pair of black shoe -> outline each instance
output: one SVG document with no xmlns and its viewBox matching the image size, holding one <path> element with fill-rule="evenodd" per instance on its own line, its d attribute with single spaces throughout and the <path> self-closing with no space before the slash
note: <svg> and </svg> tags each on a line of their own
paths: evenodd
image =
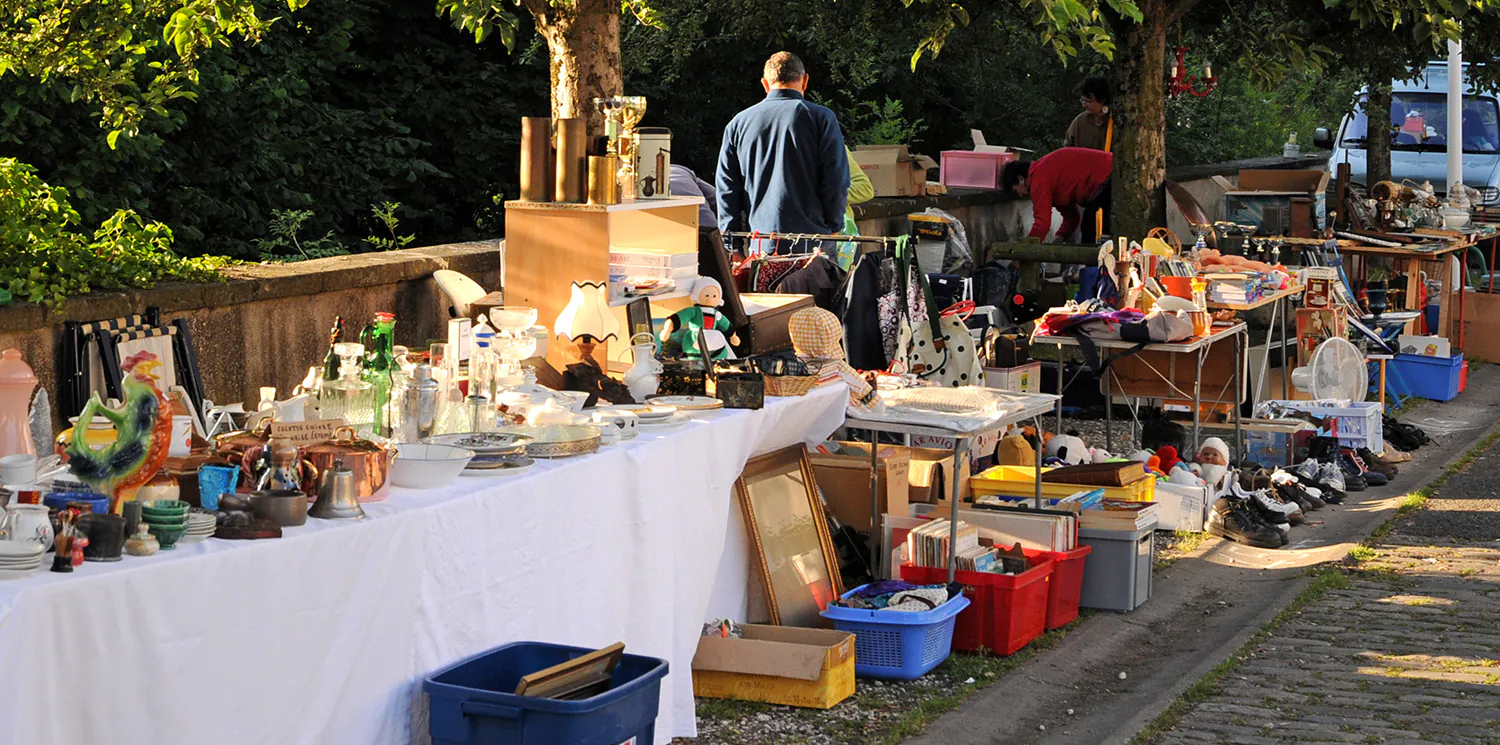
<svg viewBox="0 0 1500 745">
<path fill-rule="evenodd" d="M 1273 513 L 1285 520 L 1285 515 L 1275 511 L 1260 508 L 1255 499 L 1226 496 L 1216 500 L 1208 520 L 1207 529 L 1209 533 L 1247 545 L 1263 548 L 1279 548 L 1287 544 L 1286 533 L 1267 521 L 1267 516 Z"/>
</svg>

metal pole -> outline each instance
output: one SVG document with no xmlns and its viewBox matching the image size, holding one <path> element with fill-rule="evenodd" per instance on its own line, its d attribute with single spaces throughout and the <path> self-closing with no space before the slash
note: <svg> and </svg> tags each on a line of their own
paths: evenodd
<svg viewBox="0 0 1500 745">
<path fill-rule="evenodd" d="M 1232 396 L 1235 402 L 1233 409 L 1235 432 L 1234 451 L 1237 464 L 1243 459 L 1242 444 L 1242 422 L 1241 407 L 1242 403 L 1241 384 L 1242 368 L 1249 339 L 1247 326 L 1242 332 L 1235 335 L 1234 340 L 1235 356 L 1233 382 L 1234 389 Z"/>
<path fill-rule="evenodd" d="M 1462 137 L 1462 114 L 1464 79 L 1462 44 L 1460 40 L 1449 40 L 1448 45 L 1447 130 L 1446 148 L 1447 162 L 1445 191 L 1454 184 L 1463 184 Z"/>
<path fill-rule="evenodd" d="M 951 509 L 947 582 L 951 584 L 955 580 L 956 566 L 956 538 L 958 529 L 960 484 L 963 477 L 959 474 L 961 462 L 960 458 L 961 448 L 967 445 L 966 438 L 955 433 L 953 453 L 954 462 L 951 490 Z"/>
<path fill-rule="evenodd" d="M 1291 371 L 1293 367 L 1287 356 L 1287 322 L 1290 311 L 1290 295 L 1279 302 L 1284 304 L 1280 318 L 1280 343 L 1282 388 L 1283 400 L 1289 400 L 1289 380 Z"/>
<path fill-rule="evenodd" d="M 877 581 L 883 579 L 885 575 L 882 559 L 881 540 L 883 533 L 880 527 L 881 519 L 881 513 L 879 509 L 878 478 L 879 469 L 878 462 L 878 442 L 879 432 L 870 429 L 871 466 L 870 477 L 871 509 L 872 521 L 870 540 L 871 566 L 876 575 L 873 579 Z"/>
<path fill-rule="evenodd" d="M 1038 452 L 1034 458 L 1034 463 L 1035 471 L 1034 475 L 1035 481 L 1034 507 L 1039 510 L 1042 509 L 1042 470 L 1040 453 Z M 1040 432 L 1041 420 L 1041 416 L 1039 413 L 1034 419 L 1034 425 L 1039 433 Z M 1060 412 L 1060 398 L 1058 408 Z"/>
<path fill-rule="evenodd" d="M 1062 345 L 1057 345 L 1057 388 L 1058 402 L 1056 412 L 1056 426 L 1055 433 L 1061 433 L 1063 424 L 1062 399 L 1064 394 L 1065 378 L 1064 372 L 1063 349 Z M 1037 428 L 1037 450 L 1039 458 L 1040 450 L 1041 430 Z"/>
<path fill-rule="evenodd" d="M 1194 453 L 1201 447 L 1200 436 L 1201 404 L 1201 377 L 1205 356 L 1205 351 L 1209 344 L 1205 344 L 1196 351 L 1196 366 L 1193 387 L 1193 432 L 1191 449 Z"/>
<path fill-rule="evenodd" d="M 1112 429 L 1112 388 L 1111 384 L 1112 372 L 1111 368 L 1104 368 L 1104 380 L 1106 424 L 1105 435 L 1106 433 L 1105 449 L 1109 451 L 1113 451 Z M 1061 427 L 1056 434 L 1061 434 Z"/>
</svg>

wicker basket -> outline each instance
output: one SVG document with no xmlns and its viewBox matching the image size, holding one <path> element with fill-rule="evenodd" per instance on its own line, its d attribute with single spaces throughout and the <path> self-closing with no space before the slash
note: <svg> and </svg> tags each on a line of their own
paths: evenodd
<svg viewBox="0 0 1500 745">
<path fill-rule="evenodd" d="M 814 387 L 820 377 L 815 375 L 805 376 L 774 376 L 766 375 L 765 380 L 765 395 L 785 397 L 804 396 Z"/>
</svg>

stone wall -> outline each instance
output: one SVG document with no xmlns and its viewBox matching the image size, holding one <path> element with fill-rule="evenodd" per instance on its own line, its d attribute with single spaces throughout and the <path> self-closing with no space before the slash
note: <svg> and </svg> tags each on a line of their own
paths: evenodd
<svg viewBox="0 0 1500 745">
<path fill-rule="evenodd" d="M 259 385 L 276 385 L 283 396 L 303 378 L 309 365 L 320 363 L 326 351 L 327 332 L 335 315 L 343 315 L 353 334 L 379 310 L 397 314 L 397 343 L 416 345 L 446 335 L 444 304 L 431 274 L 445 268 L 462 272 L 488 288 L 500 287 L 500 241 L 491 241 L 337 257 L 280 265 L 257 265 L 234 270 L 232 279 L 218 284 L 167 283 L 149 290 L 88 296 L 67 301 L 57 313 L 35 305 L 0 306 L 0 348 L 18 347 L 56 401 L 63 324 L 67 321 L 95 321 L 137 313 L 150 306 L 160 307 L 165 321 L 188 318 L 208 399 L 218 402 L 257 402 Z"/>
</svg>

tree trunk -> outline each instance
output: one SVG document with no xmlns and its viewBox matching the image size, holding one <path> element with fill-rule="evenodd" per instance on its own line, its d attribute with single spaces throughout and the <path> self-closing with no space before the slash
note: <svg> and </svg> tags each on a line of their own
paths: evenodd
<svg viewBox="0 0 1500 745">
<path fill-rule="evenodd" d="M 1145 20 L 1138 24 L 1125 20 L 1114 24 L 1116 51 L 1113 79 L 1114 155 L 1111 233 L 1141 240 L 1151 228 L 1165 225 L 1165 126 L 1166 32 L 1168 13 L 1166 0 L 1136 0 Z"/>
<path fill-rule="evenodd" d="M 1391 142 L 1390 129 L 1392 98 L 1391 88 L 1388 82 L 1383 84 L 1374 84 L 1370 86 L 1365 107 L 1367 119 L 1366 147 L 1367 161 L 1365 181 L 1367 187 L 1391 178 Z"/>
<path fill-rule="evenodd" d="M 552 118 L 587 117 L 590 133 L 603 134 L 603 120 L 591 101 L 597 97 L 614 96 L 623 94 L 623 81 L 620 32 L 621 6 L 619 0 L 575 0 L 567 7 L 557 7 L 544 0 L 525 0 L 532 13 L 538 32 L 547 43 L 550 65 Z"/>
</svg>

